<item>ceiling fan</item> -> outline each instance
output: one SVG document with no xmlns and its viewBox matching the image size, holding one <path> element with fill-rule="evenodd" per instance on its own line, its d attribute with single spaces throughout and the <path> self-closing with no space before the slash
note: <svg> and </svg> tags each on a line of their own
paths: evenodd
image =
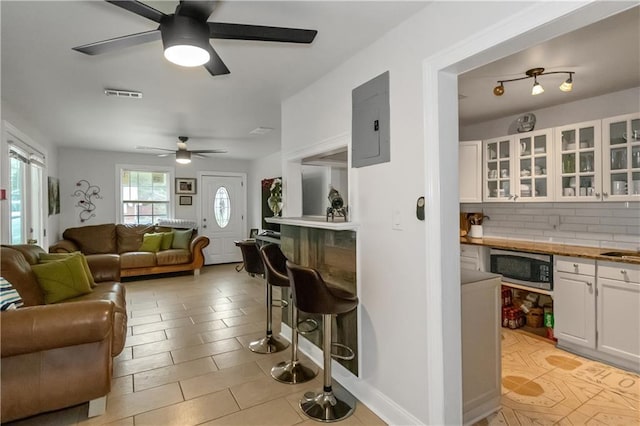
<svg viewBox="0 0 640 426">
<path fill-rule="evenodd" d="M 136 146 L 136 149 L 145 150 L 158 150 L 162 151 L 175 152 L 176 158 L 176 162 L 183 164 L 187 164 L 191 162 L 191 153 L 198 157 L 205 158 L 205 156 L 199 154 L 216 153 L 225 153 L 228 151 L 219 149 L 195 150 L 187 150 L 187 142 L 189 138 L 185 136 L 179 136 L 177 144 L 178 149 L 174 151 L 170 149 L 160 148 L 145 146 Z M 165 156 L 169 155 L 168 153 L 166 154 L 159 154 L 159 156 Z"/>
<path fill-rule="evenodd" d="M 106 0 L 108 2 L 140 16 L 147 18 L 160 24 L 157 29 L 101 41 L 72 48 L 73 50 L 90 55 L 95 55 L 162 39 L 165 59 L 182 66 L 192 67 L 203 65 L 212 76 L 231 73 L 228 68 L 209 43 L 209 39 L 229 39 L 311 44 L 317 34 L 317 30 L 300 29 L 242 24 L 211 22 L 206 22 L 218 3 L 214 0 L 202 1 L 181 0 L 174 13 L 167 15 L 139 1 L 131 0 L 114 1 Z"/>
</svg>

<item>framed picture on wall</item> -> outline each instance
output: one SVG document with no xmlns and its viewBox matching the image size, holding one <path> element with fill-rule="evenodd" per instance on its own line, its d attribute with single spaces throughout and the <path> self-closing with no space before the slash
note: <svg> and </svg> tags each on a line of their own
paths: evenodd
<svg viewBox="0 0 640 426">
<path fill-rule="evenodd" d="M 180 196 L 179 199 L 179 205 L 189 206 L 192 205 L 192 197 L 190 196 Z"/>
<path fill-rule="evenodd" d="M 175 194 L 196 194 L 196 178 L 175 178 Z"/>
</svg>

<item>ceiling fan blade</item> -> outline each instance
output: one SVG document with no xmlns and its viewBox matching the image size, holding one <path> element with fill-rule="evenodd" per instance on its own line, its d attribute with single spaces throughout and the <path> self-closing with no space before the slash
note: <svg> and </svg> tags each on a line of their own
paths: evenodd
<svg viewBox="0 0 640 426">
<path fill-rule="evenodd" d="M 248 40 L 297 43 L 311 43 L 317 34 L 317 30 L 300 29 L 241 24 L 228 23 L 208 22 L 210 33 L 210 38 L 225 39 Z"/>
<path fill-rule="evenodd" d="M 212 76 L 230 74 L 229 70 L 217 53 L 215 51 L 212 46 L 209 45 L 209 49 L 208 49 L 210 56 L 210 61 L 203 65 Z"/>
<path fill-rule="evenodd" d="M 73 50 L 90 55 L 97 55 L 111 51 L 134 46 L 153 41 L 161 40 L 161 33 L 158 29 L 149 31 L 101 41 L 76 47 L 73 47 Z"/>
<path fill-rule="evenodd" d="M 138 1 L 132 0 L 106 0 L 107 2 L 122 8 L 128 11 L 159 23 L 164 16 L 166 16 L 165 14 L 145 4 Z"/>
<path fill-rule="evenodd" d="M 136 149 L 143 150 L 159 150 L 171 152 L 175 152 L 175 150 L 171 149 L 160 148 L 147 146 L 136 146 Z"/>
<path fill-rule="evenodd" d="M 226 150 L 218 149 L 214 149 L 212 150 L 191 150 L 192 153 L 200 154 L 205 153 L 227 153 L 227 151 Z"/>
<path fill-rule="evenodd" d="M 180 3 L 176 9 L 176 15 L 187 16 L 204 22 L 207 20 L 217 5 L 218 2 L 216 0 L 204 1 L 199 1 L 181 0 Z"/>
</svg>

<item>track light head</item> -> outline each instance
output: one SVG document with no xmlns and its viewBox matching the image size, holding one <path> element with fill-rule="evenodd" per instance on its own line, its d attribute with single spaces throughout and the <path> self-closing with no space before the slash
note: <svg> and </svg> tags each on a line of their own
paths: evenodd
<svg viewBox="0 0 640 426">
<path fill-rule="evenodd" d="M 569 76 L 569 78 L 562 83 L 559 87 L 560 90 L 564 92 L 568 92 L 572 91 L 573 82 L 572 78 L 572 74 L 574 73 L 570 73 Z"/>
<path fill-rule="evenodd" d="M 493 94 L 496 96 L 501 96 L 503 95 L 505 90 L 504 87 L 503 83 L 501 82 L 499 86 L 496 86 L 493 90 Z"/>
<path fill-rule="evenodd" d="M 544 88 L 537 82 L 537 78 L 535 76 L 534 78 L 534 84 L 532 88 L 531 94 L 535 96 L 536 95 L 538 95 L 544 93 Z"/>
</svg>

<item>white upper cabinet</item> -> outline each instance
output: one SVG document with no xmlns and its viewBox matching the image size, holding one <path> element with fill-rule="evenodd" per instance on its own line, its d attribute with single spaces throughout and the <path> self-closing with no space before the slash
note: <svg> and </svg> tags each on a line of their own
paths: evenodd
<svg viewBox="0 0 640 426">
<path fill-rule="evenodd" d="M 602 165 L 603 173 L 602 186 L 604 200 L 617 201 L 640 200 L 640 114 L 635 113 L 606 119 L 602 121 L 603 146 Z"/>
<path fill-rule="evenodd" d="M 482 202 L 482 141 L 468 141 L 460 142 L 459 147 L 459 197 L 461 203 L 478 203 Z"/>
<path fill-rule="evenodd" d="M 556 174 L 555 197 L 556 201 L 599 201 L 602 197 L 601 172 L 601 121 L 597 120 L 562 126 L 555 129 L 555 143 L 557 164 L 555 168 Z"/>
</svg>

